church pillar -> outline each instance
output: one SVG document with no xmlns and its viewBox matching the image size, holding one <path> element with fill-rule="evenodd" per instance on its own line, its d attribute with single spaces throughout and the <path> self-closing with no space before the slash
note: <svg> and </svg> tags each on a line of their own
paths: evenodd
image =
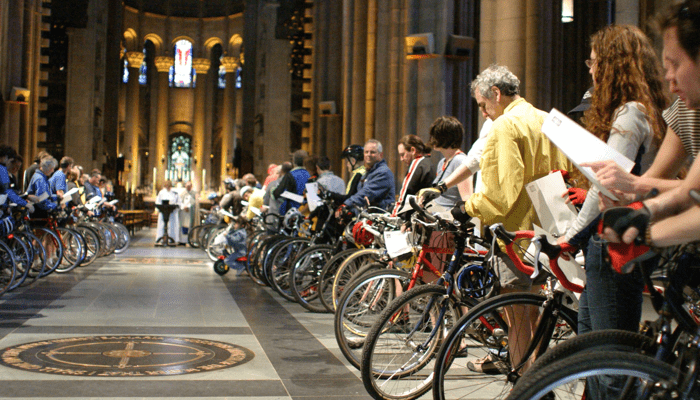
<svg viewBox="0 0 700 400">
<path fill-rule="evenodd" d="M 220 173 L 222 181 L 229 173 L 229 168 L 233 170 L 232 157 L 234 153 L 235 117 L 236 102 L 235 99 L 235 81 L 236 77 L 235 73 L 238 66 L 238 60 L 234 57 L 222 57 L 222 62 L 226 71 L 226 86 L 224 90 L 224 94 L 221 117 L 221 148 L 220 152 L 221 158 L 221 165 Z"/>
<path fill-rule="evenodd" d="M 168 119 L 169 113 L 168 109 L 169 101 L 169 71 L 174 62 L 173 57 L 161 56 L 155 57 L 155 63 L 158 73 L 157 83 L 158 87 L 158 105 L 156 109 L 157 114 L 156 119 L 156 145 L 155 164 L 157 168 L 156 179 L 156 187 L 153 188 L 155 194 L 158 192 L 157 188 L 162 186 L 164 179 L 164 171 L 166 167 L 167 158 L 168 134 Z"/>
<path fill-rule="evenodd" d="M 203 188 L 204 183 L 202 180 L 202 167 L 204 163 L 205 127 L 206 104 L 205 100 L 206 96 L 207 79 L 207 74 L 211 64 L 210 60 L 203 58 L 193 58 L 193 66 L 197 75 L 197 82 L 195 90 L 193 132 L 193 158 L 194 165 L 192 165 L 194 173 L 193 179 L 195 187 Z"/>
<path fill-rule="evenodd" d="M 140 184 L 139 179 L 139 166 L 139 95 L 140 89 L 139 80 L 139 70 L 142 64 L 144 57 L 143 52 L 128 52 L 126 56 L 128 61 L 129 79 L 127 87 L 127 100 L 125 126 L 125 141 L 123 151 L 126 161 L 130 161 L 128 181 L 129 180 L 132 192 Z"/>
</svg>

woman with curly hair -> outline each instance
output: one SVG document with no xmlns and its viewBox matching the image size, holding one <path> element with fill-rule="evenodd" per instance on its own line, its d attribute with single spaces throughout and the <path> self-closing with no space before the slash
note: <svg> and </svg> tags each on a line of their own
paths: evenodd
<svg viewBox="0 0 700 400">
<path fill-rule="evenodd" d="M 650 41 L 637 27 L 625 25 L 613 25 L 602 29 L 591 37 L 591 57 L 586 62 L 595 87 L 590 108 L 584 115 L 583 122 L 587 129 L 616 150 L 635 162 L 633 173 L 639 176 L 650 166 L 663 139 L 666 128 L 661 112 L 667 105 L 667 99 L 663 91 L 662 68 Z M 578 217 L 572 226 L 560 241 L 578 245 L 588 244 L 586 258 L 587 285 L 580 299 L 579 314 L 579 333 L 604 329 L 621 329 L 637 331 L 641 316 L 643 282 L 639 270 L 627 275 L 615 274 L 606 261 L 606 242 L 596 235 L 590 235 L 587 231 L 596 229 L 599 213 L 599 191 L 593 187 L 589 192 Z"/>
</svg>

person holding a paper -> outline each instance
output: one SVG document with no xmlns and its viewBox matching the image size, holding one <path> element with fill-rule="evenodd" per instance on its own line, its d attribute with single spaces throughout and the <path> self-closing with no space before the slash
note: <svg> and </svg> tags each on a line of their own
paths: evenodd
<svg viewBox="0 0 700 400">
<path fill-rule="evenodd" d="M 46 218 L 48 215 L 48 211 L 52 211 L 58 207 L 51 199 L 51 194 L 52 194 L 47 177 L 53 173 L 58 162 L 52 157 L 46 157 L 40 163 L 40 167 L 35 172 L 28 186 L 27 192 L 30 196 L 29 198 L 35 200 L 36 206 L 36 210 L 32 217 L 41 218 Z"/>
<path fill-rule="evenodd" d="M 626 25 L 612 26 L 602 29 L 593 35 L 591 41 L 591 58 L 588 63 L 595 87 L 591 102 L 591 108 L 583 115 L 586 128 L 622 155 L 634 161 L 633 174 L 640 174 L 648 169 L 661 142 L 666 129 L 661 112 L 668 103 L 663 91 L 661 65 L 649 40 L 637 27 Z M 607 242 L 588 230 L 595 230 L 600 212 L 598 205 L 599 188 L 594 185 L 589 192 L 577 219 L 573 225 L 559 241 L 587 247 L 585 268 L 587 284 L 580 298 L 579 311 L 579 333 L 605 329 L 619 329 L 637 331 L 641 317 L 643 283 L 640 270 L 628 275 L 615 274 L 607 261 Z"/>
<path fill-rule="evenodd" d="M 345 183 L 342 178 L 335 175 L 331 170 L 331 160 L 326 156 L 321 156 L 316 161 L 316 166 L 318 178 L 317 179 L 317 183 L 325 189 L 325 190 L 340 194 L 345 193 Z"/>
<path fill-rule="evenodd" d="M 465 202 L 460 202 L 451 212 L 459 222 L 467 222 L 472 216 L 479 218 L 483 224 L 489 225 L 500 222 L 509 230 L 532 230 L 537 217 L 525 188 L 527 184 L 546 175 L 554 169 L 570 170 L 571 164 L 566 158 L 542 133 L 541 128 L 547 114 L 535 108 L 519 95 L 520 80 L 504 66 L 492 65 L 478 75 L 471 85 L 472 94 L 483 113 L 494 121 L 481 157 L 482 191 L 474 194 Z M 529 276 L 520 272 L 504 252 L 495 255 L 495 266 L 503 292 L 539 290 L 538 286 L 534 288 Z M 514 332 L 520 332 L 518 336 L 509 337 L 510 355 L 513 360 L 519 360 L 530 339 L 531 331 L 522 327 L 533 326 L 537 315 L 525 315 L 523 310 L 514 310 L 507 315 Z M 486 358 L 467 364 L 470 369 L 480 372 L 496 371 L 493 360 Z"/>
<path fill-rule="evenodd" d="M 58 199 L 63 206 L 64 203 L 62 201 L 64 195 L 67 190 L 67 174 L 72 167 L 74 162 L 72 158 L 68 157 L 63 157 L 59 165 L 59 169 L 55 171 L 49 179 L 49 183 L 50 187 L 52 193 L 57 195 Z"/>
<path fill-rule="evenodd" d="M 280 183 L 273 193 L 276 199 L 281 199 L 284 192 L 289 192 L 296 195 L 301 196 L 305 188 L 305 185 L 310 176 L 309 172 L 304 168 L 304 161 L 309 154 L 303 150 L 297 150 L 292 155 L 294 167 L 290 172 L 284 175 Z M 279 209 L 280 214 L 284 215 L 288 209 L 293 207 L 297 208 L 301 205 L 300 202 L 288 199 L 284 199 Z"/>
</svg>

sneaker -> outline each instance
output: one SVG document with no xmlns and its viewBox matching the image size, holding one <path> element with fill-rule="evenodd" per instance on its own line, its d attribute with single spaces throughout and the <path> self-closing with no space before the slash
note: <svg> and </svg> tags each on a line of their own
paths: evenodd
<svg viewBox="0 0 700 400">
<path fill-rule="evenodd" d="M 495 361 L 491 355 L 488 355 L 485 357 L 477 360 L 468 362 L 467 365 L 468 369 L 474 372 L 486 374 L 501 374 L 506 365 L 499 361 Z"/>
</svg>

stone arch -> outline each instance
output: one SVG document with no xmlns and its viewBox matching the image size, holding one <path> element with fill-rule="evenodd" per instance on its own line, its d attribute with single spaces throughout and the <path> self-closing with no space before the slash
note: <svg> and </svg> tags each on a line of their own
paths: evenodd
<svg viewBox="0 0 700 400">
<path fill-rule="evenodd" d="M 124 46 L 127 52 L 132 51 L 138 51 L 142 47 L 140 42 L 138 40 L 137 35 L 134 29 L 130 28 L 126 29 L 123 34 L 124 42 Z"/>
<path fill-rule="evenodd" d="M 184 36 L 179 36 L 174 38 L 171 42 L 170 44 L 171 48 L 175 46 L 176 43 L 181 40 L 186 40 L 192 43 L 193 47 L 195 47 L 197 43 L 196 42 L 195 40 L 188 36 L 186 36 L 182 35 Z"/>
<path fill-rule="evenodd" d="M 213 37 L 208 39 L 204 42 L 204 47 L 206 51 L 206 54 L 211 54 L 211 52 L 212 48 L 218 44 L 222 45 L 223 47 L 223 42 L 221 38 L 217 37 Z"/>
<path fill-rule="evenodd" d="M 144 36 L 144 44 L 146 41 L 150 41 L 154 44 L 155 48 L 155 54 L 157 55 L 161 55 L 165 49 L 163 47 L 163 40 L 159 35 L 152 33 L 150 33 Z"/>
<path fill-rule="evenodd" d="M 243 43 L 243 39 L 240 35 L 236 34 L 235 34 L 230 38 L 229 43 L 229 55 L 233 57 L 240 57 Z"/>
</svg>

